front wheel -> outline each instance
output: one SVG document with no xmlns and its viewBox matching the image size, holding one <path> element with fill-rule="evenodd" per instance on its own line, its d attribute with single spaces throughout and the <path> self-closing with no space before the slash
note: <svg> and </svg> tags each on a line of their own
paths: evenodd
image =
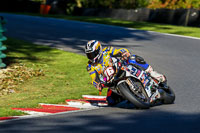
<svg viewBox="0 0 200 133">
<path fill-rule="evenodd" d="M 119 90 L 124 97 L 132 103 L 138 108 L 144 109 L 148 109 L 150 106 L 149 98 L 146 93 L 143 86 L 142 86 L 140 82 L 134 82 L 134 89 L 130 89 L 130 88 L 127 84 L 126 82 L 123 82 L 118 85 Z"/>
<path fill-rule="evenodd" d="M 164 91 L 163 96 L 163 103 L 166 104 L 170 104 L 174 103 L 175 99 L 175 94 L 173 90 L 169 87 L 167 88 L 169 89 L 161 89 Z"/>
</svg>

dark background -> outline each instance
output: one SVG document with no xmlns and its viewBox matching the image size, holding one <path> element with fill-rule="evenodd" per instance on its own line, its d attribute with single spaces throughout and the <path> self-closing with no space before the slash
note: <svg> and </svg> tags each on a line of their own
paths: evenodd
<svg viewBox="0 0 200 133">
<path fill-rule="evenodd" d="M 82 8 L 77 7 L 77 5 L 74 0 L 46 0 L 46 4 L 51 6 L 49 13 L 50 14 L 74 15 L 83 16 L 90 16 L 107 17 L 124 20 L 137 21 L 145 21 L 149 22 L 160 23 L 176 25 L 184 25 L 185 23 L 187 11 L 190 10 L 188 24 L 186 25 L 191 26 L 193 26 L 200 27 L 200 10 L 194 9 L 173 9 L 175 10 L 169 9 L 152 9 L 144 8 L 136 3 L 134 7 L 130 7 L 131 9 L 126 5 L 124 5 L 124 7 L 115 5 L 117 6 L 111 8 L 104 6 L 105 7 L 99 6 L 94 7 L 96 6 L 90 4 L 86 5 L 85 6 L 84 4 Z M 40 12 L 40 8 L 41 2 L 36 2 L 29 0 L 1 0 L 0 5 L 0 12 L 19 12 L 38 13 Z"/>
</svg>

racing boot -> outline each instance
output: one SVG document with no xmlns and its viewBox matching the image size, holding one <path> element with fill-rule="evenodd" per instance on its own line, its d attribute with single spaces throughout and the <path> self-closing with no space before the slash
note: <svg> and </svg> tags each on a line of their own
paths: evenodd
<svg viewBox="0 0 200 133">
<path fill-rule="evenodd" d="M 107 94 L 106 100 L 107 100 L 109 106 L 114 106 L 121 102 L 125 100 L 126 99 L 121 98 L 123 97 L 115 93 L 110 89 L 108 89 Z"/>
</svg>

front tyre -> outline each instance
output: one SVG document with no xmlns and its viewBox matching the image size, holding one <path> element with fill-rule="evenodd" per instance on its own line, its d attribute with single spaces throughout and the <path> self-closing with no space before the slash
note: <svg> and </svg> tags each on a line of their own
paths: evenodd
<svg viewBox="0 0 200 133">
<path fill-rule="evenodd" d="M 167 88 L 169 89 L 161 89 L 164 91 L 163 96 L 163 103 L 166 104 L 170 104 L 174 103 L 175 99 L 175 94 L 173 90 L 169 87 Z"/>
<path fill-rule="evenodd" d="M 127 84 L 126 82 L 123 82 L 118 85 L 119 90 L 124 97 L 125 98 L 135 105 L 138 108 L 144 109 L 148 109 L 150 106 L 149 98 L 148 97 L 145 91 L 143 86 L 142 86 L 140 82 L 135 82 L 140 89 L 141 89 L 141 93 L 143 98 L 140 98 L 142 97 L 138 95 L 137 92 L 131 89 L 130 88 Z"/>
</svg>

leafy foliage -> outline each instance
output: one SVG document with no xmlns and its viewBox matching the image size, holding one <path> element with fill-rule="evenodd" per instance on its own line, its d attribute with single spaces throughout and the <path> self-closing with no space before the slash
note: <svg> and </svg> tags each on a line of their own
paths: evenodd
<svg viewBox="0 0 200 133">
<path fill-rule="evenodd" d="M 176 9 L 181 8 L 193 8 L 200 9 L 200 0 L 71 0 L 67 2 L 75 7 L 93 8 L 108 8 L 117 9 L 121 8 L 126 9 L 133 9 L 146 7 L 155 9 L 158 8 Z M 72 4 L 73 3 L 75 4 Z"/>
<path fill-rule="evenodd" d="M 152 9 L 161 8 L 174 9 L 185 8 L 183 9 L 192 8 L 200 9 L 200 1 L 198 0 L 150 0 L 150 4 L 149 2 L 148 8 L 154 8 Z"/>
<path fill-rule="evenodd" d="M 1 74 L 0 75 L 0 96 L 10 94 L 10 93 L 14 93 L 18 88 L 17 88 L 19 83 L 20 84 L 33 77 L 41 76 L 44 75 L 43 70 L 41 69 L 35 70 L 26 66 L 25 64 L 16 64 L 12 66 L 9 66 L 7 69 L 3 70 Z"/>
<path fill-rule="evenodd" d="M 76 6 L 78 7 L 91 8 L 108 8 L 117 9 L 121 8 L 126 9 L 134 9 L 138 8 L 145 7 L 148 5 L 148 1 L 146 0 L 76 0 L 74 1 L 73 2 L 75 3 L 80 6 Z M 70 4 L 72 2 L 72 1 L 71 0 Z"/>
</svg>

